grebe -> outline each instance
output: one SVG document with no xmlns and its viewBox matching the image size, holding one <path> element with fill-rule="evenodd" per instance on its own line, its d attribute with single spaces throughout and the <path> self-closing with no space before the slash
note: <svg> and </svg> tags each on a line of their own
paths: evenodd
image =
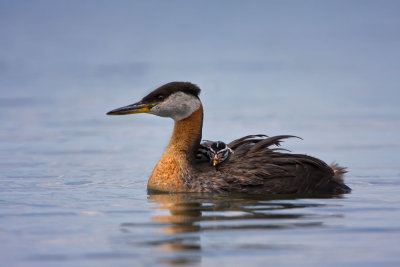
<svg viewBox="0 0 400 267">
<path fill-rule="evenodd" d="M 219 167 L 218 171 L 208 162 L 197 161 L 196 157 L 202 136 L 203 108 L 199 98 L 200 88 L 194 84 L 187 82 L 171 82 L 158 88 L 146 96 L 139 102 L 110 111 L 106 115 L 123 115 L 141 113 L 148 113 L 159 116 L 172 118 L 175 122 L 171 138 L 161 158 L 154 168 L 148 181 L 147 187 L 149 192 L 222 192 L 267 194 L 339 194 L 348 193 L 352 190 L 344 184 L 343 177 L 345 169 L 336 165 L 328 166 L 325 162 L 310 156 L 299 154 L 291 154 L 278 147 L 283 139 L 295 136 L 284 135 L 269 137 L 262 135 L 250 135 L 233 141 L 227 145 L 233 152 L 227 161 Z"/>
<path fill-rule="evenodd" d="M 225 161 L 230 155 L 234 151 L 223 142 L 221 141 L 214 141 L 204 140 L 204 141 L 200 143 L 200 145 L 198 149 L 197 157 L 200 161 L 204 159 L 204 158 L 210 162 L 213 166 L 215 166 Z"/>
</svg>

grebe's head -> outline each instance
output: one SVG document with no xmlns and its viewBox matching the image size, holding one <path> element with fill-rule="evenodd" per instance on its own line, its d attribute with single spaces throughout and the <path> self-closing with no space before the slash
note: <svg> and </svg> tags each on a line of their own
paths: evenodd
<svg viewBox="0 0 400 267">
<path fill-rule="evenodd" d="M 158 88 L 146 96 L 140 101 L 134 104 L 115 109 L 107 113 L 107 115 L 124 115 L 140 113 L 148 113 L 163 117 L 169 117 L 177 121 L 187 118 L 200 107 L 201 103 L 199 99 L 200 90 L 198 86 L 189 82 L 170 82 Z"/>
<path fill-rule="evenodd" d="M 223 142 L 221 141 L 216 141 L 211 144 L 209 153 L 210 161 L 212 162 L 213 166 L 215 166 L 220 163 L 226 160 L 233 151 Z"/>
<path fill-rule="evenodd" d="M 224 142 L 220 141 L 214 141 L 204 140 L 201 144 L 200 149 L 199 147 L 199 152 L 201 155 L 205 155 L 209 158 L 208 159 L 213 166 L 215 166 L 221 163 L 227 159 L 233 152 L 233 150 L 227 146 Z"/>
</svg>

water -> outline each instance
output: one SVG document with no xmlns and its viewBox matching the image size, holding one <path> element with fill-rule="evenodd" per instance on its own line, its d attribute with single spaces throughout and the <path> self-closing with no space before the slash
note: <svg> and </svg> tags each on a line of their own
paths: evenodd
<svg viewBox="0 0 400 267">
<path fill-rule="evenodd" d="M 398 2 L 384 1 L 338 1 L 322 4 L 317 1 L 254 1 L 248 4 L 233 1 L 201 2 L 189 5 L 181 1 L 112 2 L 2 1 L 0 5 L 0 171 L 0 266 L 168 266 L 172 265 L 211 266 L 378 266 L 400 266 L 400 159 L 398 152 L 400 147 L 399 68 Z M 166 146 L 172 127 L 172 120 L 142 114 L 129 116 L 104 116 L 107 111 L 137 101 L 156 86 L 175 80 L 193 81 L 203 89 L 201 96 L 205 110 L 203 139 L 229 141 L 248 134 L 288 134 L 300 136 L 305 140 L 288 140 L 282 145 L 296 153 L 306 153 L 330 162 L 336 161 L 350 169 L 345 181 L 354 191 L 350 194 L 334 197 L 317 197 L 174 194 L 148 195 L 146 191 L 147 179 Z"/>
<path fill-rule="evenodd" d="M 267 262 L 273 265 L 336 266 L 340 264 L 361 266 L 382 264 L 396 266 L 399 262 L 400 228 L 398 223 L 400 218 L 399 180 L 400 170 L 394 163 L 397 159 L 391 146 L 377 144 L 369 146 L 360 138 L 337 132 L 336 137 L 346 136 L 350 139 L 339 143 L 329 138 L 331 129 L 348 122 L 339 120 L 326 122 L 323 115 L 308 121 L 309 126 L 297 132 L 315 136 L 304 141 L 286 141 L 285 146 L 297 152 L 301 150 L 329 161 L 335 158 L 351 167 L 345 181 L 354 190 L 351 194 L 330 198 L 309 198 L 232 195 L 228 196 L 188 194 L 175 194 L 147 195 L 146 188 L 147 179 L 168 140 L 173 121 L 145 115 L 108 117 L 103 114 L 114 106 L 104 100 L 99 100 L 88 110 L 88 105 L 73 99 L 16 99 L 3 99 L 1 112 L 5 129 L 1 137 L 1 196 L 0 200 L 1 260 L 3 266 L 108 266 L 191 265 L 212 266 L 232 264 L 262 266 Z M 209 117 L 206 109 L 205 136 L 208 131 L 214 139 L 237 134 L 224 130 L 230 125 L 234 130 L 238 122 L 234 119 L 223 119 L 224 129 L 216 127 L 220 120 L 214 117 L 211 109 Z M 391 137 L 391 121 L 389 117 L 384 134 L 379 127 L 367 127 L 371 134 Z M 248 133 L 256 133 L 251 127 L 259 127 L 258 117 L 240 121 L 241 125 L 249 125 Z M 288 127 L 272 117 L 272 124 L 269 131 L 275 132 Z M 366 131 L 361 120 L 353 123 L 353 134 Z M 234 109 L 225 108 L 226 114 L 235 113 Z M 371 159 L 376 159 L 375 165 L 370 165 Z M 210 106 L 217 103 L 211 100 Z M 373 155 L 386 155 L 380 158 Z M 325 129 L 318 127 L 322 123 Z"/>
</svg>

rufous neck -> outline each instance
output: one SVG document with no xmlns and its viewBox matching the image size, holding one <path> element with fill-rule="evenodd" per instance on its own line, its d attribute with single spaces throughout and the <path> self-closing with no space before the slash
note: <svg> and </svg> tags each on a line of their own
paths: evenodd
<svg viewBox="0 0 400 267">
<path fill-rule="evenodd" d="M 195 155 L 202 137 L 203 110 L 203 109 L 201 104 L 199 108 L 187 118 L 179 121 L 175 121 L 173 132 L 170 140 L 165 153 L 171 154 L 172 153 L 176 155 L 183 155 L 190 159 L 191 157 L 195 157 Z"/>
</svg>

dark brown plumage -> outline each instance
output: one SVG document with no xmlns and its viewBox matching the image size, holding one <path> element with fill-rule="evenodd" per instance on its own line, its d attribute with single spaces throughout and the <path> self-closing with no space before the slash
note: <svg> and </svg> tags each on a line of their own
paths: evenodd
<svg viewBox="0 0 400 267">
<path fill-rule="evenodd" d="M 227 192 L 263 194 L 336 194 L 350 193 L 351 189 L 343 183 L 343 176 L 345 169 L 336 165 L 328 166 L 325 162 L 310 156 L 299 154 L 292 154 L 288 151 L 279 147 L 283 139 L 295 137 L 296 136 L 284 135 L 269 137 L 262 135 L 250 135 L 233 141 L 227 145 L 234 151 L 229 158 L 218 165 L 217 169 L 209 164 L 209 161 L 202 161 L 196 158 L 202 134 L 203 110 L 201 103 L 198 97 L 200 90 L 196 85 L 186 82 L 174 82 L 162 86 L 152 92 L 135 104 L 110 111 L 108 115 L 121 115 L 139 113 L 150 113 L 158 116 L 174 118 L 175 122 L 173 133 L 169 143 L 162 157 L 155 167 L 149 179 L 148 186 L 149 191 L 186 192 L 214 192 L 223 193 Z"/>
<path fill-rule="evenodd" d="M 227 145 L 235 152 L 225 162 L 221 163 L 217 172 L 207 164 L 203 163 L 197 163 L 196 168 L 196 175 L 188 181 L 194 188 L 202 188 L 198 191 L 209 192 L 228 192 L 282 194 L 298 194 L 321 193 L 337 194 L 348 193 L 352 190 L 344 184 L 342 178 L 345 170 L 337 166 L 329 166 L 324 162 L 318 159 L 306 155 L 285 153 L 286 150 L 279 147 L 283 139 L 294 137 L 285 135 L 270 137 L 263 135 L 250 135 L 233 141 Z M 212 177 L 212 184 L 207 181 Z"/>
</svg>

